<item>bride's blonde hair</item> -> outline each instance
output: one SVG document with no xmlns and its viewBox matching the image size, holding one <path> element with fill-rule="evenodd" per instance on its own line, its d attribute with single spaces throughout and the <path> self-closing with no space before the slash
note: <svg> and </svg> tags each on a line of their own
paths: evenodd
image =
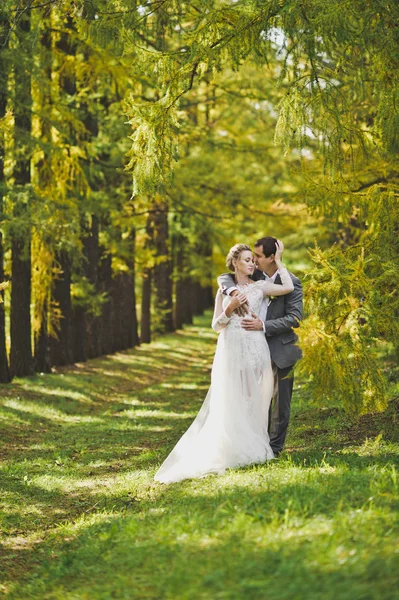
<svg viewBox="0 0 399 600">
<path fill-rule="evenodd" d="M 226 265 L 229 270 L 234 272 L 235 271 L 235 267 L 234 266 L 233 261 L 238 259 L 240 257 L 241 253 L 245 251 L 249 251 L 252 252 L 252 251 L 251 247 L 245 244 L 237 244 L 230 248 L 230 249 L 226 257 Z"/>
</svg>

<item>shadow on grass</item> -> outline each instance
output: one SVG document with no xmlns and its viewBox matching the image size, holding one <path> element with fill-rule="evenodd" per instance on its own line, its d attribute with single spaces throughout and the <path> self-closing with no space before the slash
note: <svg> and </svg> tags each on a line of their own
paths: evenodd
<svg viewBox="0 0 399 600">
<path fill-rule="evenodd" d="M 102 514 L 102 522 L 93 523 L 83 517 L 69 533 L 71 541 L 50 540 L 40 546 L 45 560 L 28 582 L 17 586 L 10 598 L 26 597 L 43 598 L 83 598 L 90 594 L 90 599 L 119 597 L 140 598 L 243 598 L 294 599 L 307 597 L 325 599 L 381 598 L 398 579 L 399 556 L 394 551 L 396 540 L 393 530 L 398 525 L 389 509 L 386 490 L 373 509 L 369 499 L 373 475 L 366 468 L 334 473 L 315 473 L 312 480 L 302 471 L 303 480 L 285 485 L 283 470 L 276 465 L 240 470 L 244 478 L 237 484 L 230 480 L 230 474 L 221 478 L 212 477 L 202 482 L 187 482 L 167 487 L 147 483 L 148 498 L 135 496 L 122 515 Z M 18 561 L 26 560 L 26 550 L 14 549 Z M 101 493 L 92 499 L 99 501 Z"/>
<path fill-rule="evenodd" d="M 293 402 L 293 413 L 291 419 L 291 430 L 290 441 L 294 446 L 306 446 L 321 449 L 328 449 L 331 445 L 335 449 L 344 447 L 350 444 L 360 444 L 379 437 L 388 442 L 399 443 L 399 399 L 393 399 L 389 404 L 385 412 L 364 415 L 359 418 L 351 417 L 345 413 L 341 407 L 332 407 L 326 408 L 313 405 L 308 402 L 303 405 L 301 403 L 301 390 L 294 395 Z M 299 404 L 295 401 L 299 399 Z"/>
<path fill-rule="evenodd" d="M 273 463 L 229 472 L 223 477 L 212 477 L 165 487 L 152 481 L 154 471 L 192 421 L 206 393 L 215 343 L 215 334 L 194 327 L 162 339 L 149 346 L 60 370 L 59 374 L 19 381 L 8 388 L 2 409 L 4 440 L 2 459 L 4 531 L 13 534 L 3 543 L 4 580 L 12 598 L 107 600 L 111 598 L 263 598 L 281 600 L 308 597 L 324 600 L 388 597 L 397 558 L 394 549 L 398 502 L 394 466 L 398 465 L 397 449 L 378 442 L 367 446 L 366 440 L 383 432 L 386 440 L 395 427 L 386 417 L 357 428 L 348 425 L 339 409 L 295 408 L 299 418 L 292 420 L 291 440 L 297 448 Z M 369 590 L 370 577 L 375 574 L 373 591 Z"/>
<path fill-rule="evenodd" d="M 6 407 L 10 411 L 27 420 L 28 430 L 24 433 L 29 440 L 29 445 L 9 449 L 10 475 L 6 477 L 8 469 L 3 469 L 3 489 L 10 494 L 4 504 L 4 508 L 11 511 L 11 517 L 3 520 L 5 531 L 22 531 L 27 528 L 38 530 L 44 522 L 56 524 L 82 513 L 82 507 L 95 505 L 97 510 L 107 509 L 111 502 L 116 509 L 125 508 L 130 483 L 120 483 L 114 495 L 108 491 L 105 495 L 100 493 L 101 486 L 108 485 L 107 478 L 125 475 L 135 471 L 146 471 L 164 458 L 194 417 L 183 412 L 179 419 L 168 416 L 168 410 L 174 416 L 176 409 L 171 402 L 159 409 L 159 404 L 155 402 L 148 404 L 154 409 L 154 414 L 142 416 L 123 416 L 124 411 L 111 415 L 102 415 L 92 422 L 83 421 L 55 423 L 48 418 Z M 269 477 L 285 468 L 290 469 L 298 468 L 302 471 L 320 469 L 320 482 L 326 489 L 313 486 L 310 494 L 308 486 L 301 484 L 298 489 L 279 483 L 279 497 L 283 499 L 283 510 L 297 496 L 306 498 L 311 494 L 313 510 L 320 510 L 323 505 L 327 514 L 334 507 L 327 500 L 332 481 L 346 481 L 339 489 L 337 495 L 340 499 L 345 495 L 350 498 L 359 493 L 361 502 L 367 496 L 374 473 L 369 467 L 386 467 L 390 464 L 398 464 L 398 454 L 385 452 L 381 455 L 361 456 L 355 452 L 343 454 L 321 452 L 313 448 L 297 452 L 282 460 L 276 470 L 263 466 L 262 485 L 268 489 L 270 485 Z M 44 473 L 52 481 L 43 483 L 42 487 L 33 484 L 34 479 Z M 36 516 L 33 520 L 31 511 L 14 512 L 13 508 L 19 501 L 21 506 L 29 506 Z M 191 401 L 187 397 L 184 404 L 192 410 L 194 399 L 199 394 L 191 389 Z M 340 475 L 327 472 L 334 469 L 345 472 Z M 265 510 L 271 508 L 264 496 Z M 46 489 L 46 485 L 55 488 L 51 490 Z"/>
<path fill-rule="evenodd" d="M 317 451 L 313 449 L 302 451 L 298 451 L 289 455 L 289 459 L 290 463 L 303 469 L 319 467 L 323 468 L 323 465 L 334 467 L 346 467 L 348 470 L 353 469 L 368 469 L 373 466 L 378 467 L 387 467 L 391 465 L 397 465 L 399 468 L 399 448 L 390 451 L 382 447 L 380 451 L 377 446 L 373 452 L 371 449 L 369 455 L 360 455 L 358 451 L 351 451 L 347 450 L 334 452 Z"/>
<path fill-rule="evenodd" d="M 194 326 L 183 331 L 179 331 L 164 337 L 150 345 L 145 345 L 137 348 L 66 367 L 59 367 L 53 375 L 36 376 L 14 382 L 10 385 L 2 386 L 2 397 L 28 396 L 44 398 L 48 401 L 51 396 L 56 403 L 58 398 L 68 400 L 71 411 L 80 408 L 85 410 L 85 404 L 90 403 L 104 405 L 107 401 L 106 394 L 110 394 L 112 400 L 115 396 L 137 391 L 178 373 L 182 381 L 190 375 L 184 372 L 188 367 L 208 372 L 215 347 L 216 337 L 214 333 L 203 332 Z M 209 318 L 202 319 L 206 324 Z"/>
</svg>

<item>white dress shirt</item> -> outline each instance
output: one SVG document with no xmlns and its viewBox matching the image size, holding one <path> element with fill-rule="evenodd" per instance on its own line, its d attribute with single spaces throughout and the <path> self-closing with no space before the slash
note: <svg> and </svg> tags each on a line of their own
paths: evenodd
<svg viewBox="0 0 399 600">
<path fill-rule="evenodd" d="M 270 298 L 266 295 L 261 305 L 261 307 L 258 315 L 260 319 L 264 325 L 264 332 L 265 330 L 265 322 L 266 320 L 268 307 L 270 303 Z M 263 273 L 265 277 L 265 281 L 269 281 L 273 283 L 274 283 L 276 278 L 278 274 L 278 270 L 276 270 L 276 272 L 270 277 L 265 273 L 263 271 Z"/>
</svg>

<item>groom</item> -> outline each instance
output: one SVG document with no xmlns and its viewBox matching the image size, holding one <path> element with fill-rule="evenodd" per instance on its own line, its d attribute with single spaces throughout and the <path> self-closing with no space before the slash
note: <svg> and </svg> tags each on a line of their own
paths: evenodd
<svg viewBox="0 0 399 600">
<path fill-rule="evenodd" d="M 301 355 L 300 348 L 296 345 L 297 337 L 293 329 L 298 326 L 299 322 L 302 318 L 303 306 L 303 295 L 301 283 L 297 277 L 290 273 L 295 289 L 287 295 L 268 298 L 264 298 L 259 315 L 255 319 L 246 318 L 242 319 L 242 327 L 249 331 L 264 330 L 270 351 L 274 380 L 273 400 L 271 406 L 269 417 L 269 425 L 270 445 L 276 457 L 283 449 L 288 427 L 290 415 L 290 408 L 293 386 L 293 379 L 292 368 Z M 276 284 L 282 284 L 275 261 L 276 246 L 277 238 L 267 236 L 256 241 L 254 249 L 254 257 L 257 268 L 251 278 L 255 280 L 269 280 Z M 223 274 L 218 279 L 218 283 L 224 294 L 238 294 L 233 274 Z"/>
</svg>

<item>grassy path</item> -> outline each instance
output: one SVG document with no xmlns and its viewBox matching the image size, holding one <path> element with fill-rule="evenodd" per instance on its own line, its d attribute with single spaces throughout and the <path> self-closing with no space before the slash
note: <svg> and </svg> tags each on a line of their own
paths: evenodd
<svg viewBox="0 0 399 600">
<path fill-rule="evenodd" d="M 374 600 L 399 598 L 399 519 L 398 515 L 399 427 L 396 405 L 386 415 L 361 419 L 351 424 L 337 407 L 320 408 L 312 405 L 297 385 L 287 453 L 273 463 L 228 472 L 225 476 L 164 486 L 152 482 L 157 467 L 195 415 L 207 390 L 216 337 L 209 329 L 209 315 L 194 326 L 139 349 L 96 360 L 53 375 L 22 380 L 1 389 L 0 414 L 1 439 L 0 454 L 1 519 L 0 594 L 10 599 L 67 600 L 156 599 Z"/>
</svg>

